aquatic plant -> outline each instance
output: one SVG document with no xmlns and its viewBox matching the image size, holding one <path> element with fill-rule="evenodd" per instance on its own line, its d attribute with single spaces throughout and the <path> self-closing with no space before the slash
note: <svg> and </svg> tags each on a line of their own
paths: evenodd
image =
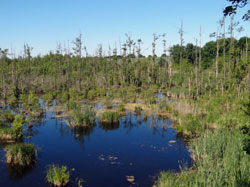
<svg viewBox="0 0 250 187">
<path fill-rule="evenodd" d="M 142 107 L 140 106 L 135 106 L 134 111 L 136 115 L 140 115 L 142 110 Z"/>
<path fill-rule="evenodd" d="M 124 103 L 123 105 L 122 103 L 118 105 L 116 109 L 117 109 L 117 111 L 121 112 L 125 111 L 125 108 Z"/>
<path fill-rule="evenodd" d="M 95 121 L 95 116 L 96 114 L 92 106 L 87 105 L 85 106 L 79 110 L 74 110 L 70 116 L 70 120 L 69 125 L 75 127 L 86 127 L 94 125 Z"/>
<path fill-rule="evenodd" d="M 23 135 L 23 129 L 22 127 L 24 122 L 23 117 L 22 115 L 16 115 L 14 121 L 12 125 L 12 128 L 11 128 L 13 132 L 13 136 L 14 135 L 16 139 L 20 139 Z"/>
<path fill-rule="evenodd" d="M 5 141 L 15 141 L 21 139 L 23 135 L 23 125 L 24 121 L 22 115 L 16 115 L 11 127 L 1 127 L 0 130 L 0 140 Z"/>
<path fill-rule="evenodd" d="M 177 130 L 182 131 L 184 134 L 192 136 L 192 135 L 196 135 L 198 134 L 207 128 L 207 126 L 204 117 L 205 117 L 204 114 L 197 114 L 195 115 L 190 113 L 181 117 L 182 125 L 181 123 L 178 127 L 177 125 Z"/>
<path fill-rule="evenodd" d="M 239 130 L 233 129 L 233 130 L 225 128 L 223 129 L 215 130 L 215 132 L 208 131 L 198 139 L 194 140 L 191 144 L 191 157 L 193 158 L 194 164 L 192 170 L 182 170 L 182 172 L 178 174 L 167 172 L 162 172 L 156 184 L 158 187 L 165 186 L 223 186 L 250 186 L 250 181 L 249 177 L 250 173 L 250 160 L 249 155 L 245 152 L 244 147 L 244 137 Z"/>
<path fill-rule="evenodd" d="M 118 112 L 112 111 L 104 111 L 104 112 L 100 114 L 99 118 L 99 122 L 104 123 L 119 123 L 119 120 L 120 116 Z"/>
<path fill-rule="evenodd" d="M 69 182 L 70 178 L 70 174 L 67 168 L 67 166 L 61 166 L 61 167 L 57 165 L 50 165 L 47 170 L 46 179 L 49 183 L 55 186 L 61 187 L 62 186 L 66 186 Z"/>
<path fill-rule="evenodd" d="M 37 151 L 34 146 L 35 145 L 23 143 L 18 143 L 16 144 L 12 144 L 6 147 L 6 162 L 11 165 L 14 166 L 21 166 L 23 167 L 30 166 L 35 163 L 36 158 L 37 154 Z"/>
<path fill-rule="evenodd" d="M 43 112 L 43 111 L 40 105 L 38 96 L 32 91 L 30 91 L 29 94 L 21 94 L 20 96 L 20 100 L 22 104 L 23 110 L 24 108 L 27 113 L 37 116 L 40 116 Z"/>
<path fill-rule="evenodd" d="M 70 99 L 66 101 L 65 105 L 66 111 L 76 110 L 80 110 L 80 104 L 74 99 Z"/>
</svg>

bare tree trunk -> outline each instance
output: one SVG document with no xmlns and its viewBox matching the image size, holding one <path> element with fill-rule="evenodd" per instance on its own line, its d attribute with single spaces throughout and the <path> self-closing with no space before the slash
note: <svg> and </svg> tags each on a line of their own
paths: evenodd
<svg viewBox="0 0 250 187">
<path fill-rule="evenodd" d="M 233 41 L 234 43 L 233 38 L 233 26 L 234 28 L 233 21 L 234 17 L 232 14 L 231 19 L 230 28 L 229 26 L 230 30 L 230 46 L 229 61 L 229 74 L 228 72 L 229 76 L 229 88 L 231 87 L 231 83 L 232 71 L 232 64 L 233 48 Z"/>
<path fill-rule="evenodd" d="M 199 93 L 199 89 L 198 76 L 198 51 L 197 46 L 198 48 L 198 42 L 196 38 L 196 43 L 195 58 L 195 77 L 196 89 L 196 93 L 197 97 Z"/>
<path fill-rule="evenodd" d="M 1 68 L 2 82 L 2 90 L 3 90 L 2 94 L 4 99 L 6 98 L 6 91 L 5 78 L 4 63 L 4 59 L 2 59 L 1 62 Z"/>
<path fill-rule="evenodd" d="M 181 20 L 181 26 L 179 31 L 180 37 L 180 48 L 181 46 L 180 53 L 180 58 L 179 62 L 180 66 L 180 73 L 181 85 L 182 83 L 182 77 L 183 79 L 182 74 L 182 55 L 183 57 L 182 51 L 183 53 L 182 48 L 184 42 L 183 39 L 183 23 Z"/>
<path fill-rule="evenodd" d="M 219 58 L 219 52 L 220 46 L 219 48 L 220 44 L 218 36 L 218 30 L 217 32 L 217 43 L 216 58 L 216 71 L 215 69 L 216 73 L 216 88 L 218 91 L 218 74 L 219 68 L 218 70 Z"/>
<path fill-rule="evenodd" d="M 249 67 L 248 76 L 247 86 L 247 90 L 250 91 L 249 87 L 250 81 L 250 63 L 248 62 L 248 39 L 246 35 L 246 63 L 248 64 L 249 63 Z"/>
<path fill-rule="evenodd" d="M 202 53 L 201 55 L 202 42 L 201 44 L 202 36 L 202 28 L 200 25 L 200 34 L 199 35 L 200 41 L 199 56 L 199 74 L 200 76 L 199 77 L 201 81 L 199 84 L 199 88 L 200 86 L 199 90 L 201 91 L 201 89 L 203 81 L 202 66 L 202 55 L 201 57 Z"/>
<path fill-rule="evenodd" d="M 225 44 L 226 46 L 225 41 L 225 18 L 223 21 L 223 74 L 224 80 L 222 86 L 223 84 L 222 95 L 224 94 L 224 93 L 226 81 L 226 53 Z"/>
<path fill-rule="evenodd" d="M 172 56 L 170 56 L 169 63 L 169 80 L 170 78 L 169 83 L 170 87 L 171 87 L 172 81 Z"/>
</svg>

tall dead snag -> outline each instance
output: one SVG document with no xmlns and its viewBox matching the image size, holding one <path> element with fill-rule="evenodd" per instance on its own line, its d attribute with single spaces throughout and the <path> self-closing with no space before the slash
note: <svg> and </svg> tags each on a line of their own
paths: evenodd
<svg viewBox="0 0 250 187">
<path fill-rule="evenodd" d="M 5 100 L 7 96 L 6 90 L 7 92 L 6 87 L 6 83 L 5 76 L 6 78 L 4 67 L 5 67 L 5 63 L 8 51 L 8 49 L 4 49 L 3 51 L 0 47 L 0 53 L 1 69 L 1 78 L 2 96 Z"/>
<path fill-rule="evenodd" d="M 196 89 L 196 94 L 198 97 L 199 91 L 198 76 L 198 41 L 196 38 L 196 42 L 195 57 L 195 75 Z"/>
<path fill-rule="evenodd" d="M 181 21 L 181 26 L 179 30 L 180 40 L 180 56 L 179 60 L 180 68 L 180 73 L 181 85 L 182 83 L 182 77 L 183 79 L 182 74 L 182 60 L 183 54 L 182 47 L 184 43 L 183 36 L 184 31 L 183 30 L 183 21 Z"/>
<path fill-rule="evenodd" d="M 75 54 L 78 58 L 78 68 L 79 66 L 78 71 L 78 87 L 80 91 L 81 89 L 81 81 L 82 83 L 81 78 L 82 80 L 81 76 L 82 78 L 81 72 L 82 74 L 82 64 L 81 59 L 82 61 L 81 57 L 82 59 L 82 48 L 83 50 L 82 43 L 82 35 L 80 32 L 79 37 L 76 38 L 74 42 L 73 40 L 73 44 L 76 46 L 73 48 Z"/>
<path fill-rule="evenodd" d="M 234 55 L 234 28 L 239 24 L 238 22 L 234 22 L 234 14 L 231 15 L 231 16 L 229 28 L 230 38 L 230 43 L 229 62 L 228 67 L 229 65 L 229 73 L 228 73 L 229 78 L 228 82 L 229 80 L 229 87 L 231 86 L 232 70 L 233 61 Z"/>
<path fill-rule="evenodd" d="M 199 41 L 200 45 L 199 50 L 199 80 L 200 78 L 199 87 L 200 92 L 201 90 L 201 86 L 203 81 L 202 68 L 202 50 L 201 52 L 202 46 L 202 27 L 200 26 Z"/>
<path fill-rule="evenodd" d="M 249 64 L 248 78 L 247 81 L 247 90 L 250 92 L 249 86 L 250 82 L 250 63 L 248 57 L 248 39 L 246 35 L 246 64 Z"/>
<path fill-rule="evenodd" d="M 222 21 L 223 27 L 223 36 L 222 34 L 223 38 L 223 77 L 222 92 L 222 96 L 224 93 L 226 81 L 226 51 L 225 44 L 226 46 L 225 40 L 225 36 L 226 38 L 225 33 L 225 17 L 222 19 L 223 23 Z"/>
</svg>

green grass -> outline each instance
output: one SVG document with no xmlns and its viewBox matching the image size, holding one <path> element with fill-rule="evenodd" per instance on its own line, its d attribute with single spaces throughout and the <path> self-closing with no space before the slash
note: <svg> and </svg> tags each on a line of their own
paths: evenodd
<svg viewBox="0 0 250 187">
<path fill-rule="evenodd" d="M 46 178 L 48 182 L 52 185 L 57 186 L 66 186 L 69 182 L 70 178 L 70 174 L 68 170 L 67 166 L 60 166 L 62 167 L 55 165 L 50 165 L 47 170 L 47 173 Z"/>
<path fill-rule="evenodd" d="M 171 112 L 172 110 L 172 109 L 168 104 L 164 103 L 161 103 L 157 106 L 159 107 L 160 111 L 165 112 Z"/>
<path fill-rule="evenodd" d="M 95 118 L 96 114 L 93 108 L 92 107 L 87 105 L 88 106 L 85 106 L 79 110 L 74 110 L 70 116 L 70 122 L 68 123 L 70 126 L 77 127 L 86 127 L 91 126 L 95 124 Z"/>
<path fill-rule="evenodd" d="M 123 105 L 122 103 L 118 105 L 116 109 L 118 110 L 116 111 L 123 112 L 125 111 L 125 108 L 124 103 Z"/>
<path fill-rule="evenodd" d="M 37 154 L 37 151 L 34 146 L 35 145 L 22 143 L 16 143 L 18 144 L 13 144 L 6 147 L 6 162 L 11 165 L 14 166 L 20 166 L 24 167 L 26 166 L 30 166 L 35 163 L 36 158 Z"/>
<path fill-rule="evenodd" d="M 22 138 L 23 134 L 23 123 L 24 123 L 22 115 L 16 115 L 11 128 L 10 127 L 2 126 L 0 129 L 0 140 L 5 141 L 13 141 L 20 140 Z"/>
<path fill-rule="evenodd" d="M 118 112 L 110 111 L 104 111 L 104 112 L 100 114 L 99 118 L 99 122 L 104 123 L 119 123 L 119 120 L 120 116 Z"/>
<path fill-rule="evenodd" d="M 177 174 L 170 172 L 161 172 L 160 176 L 156 184 L 156 185 L 160 187 L 167 186 L 202 186 L 206 187 L 219 186 L 229 186 L 244 187 L 250 186 L 250 157 L 246 152 L 244 148 L 244 138 L 240 131 L 235 129 L 233 130 L 228 129 L 224 129 L 216 130 L 214 133 L 210 131 L 207 132 L 198 139 L 192 142 L 190 150 L 194 162 L 192 170 L 183 170 L 181 173 Z"/>
</svg>

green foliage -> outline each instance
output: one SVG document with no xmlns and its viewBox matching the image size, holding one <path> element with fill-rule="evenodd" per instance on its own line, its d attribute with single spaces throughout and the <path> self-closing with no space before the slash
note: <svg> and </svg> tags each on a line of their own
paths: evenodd
<svg viewBox="0 0 250 187">
<path fill-rule="evenodd" d="M 125 110 L 125 108 L 124 103 L 123 105 L 122 103 L 118 105 L 116 109 L 120 112 L 126 111 Z"/>
<path fill-rule="evenodd" d="M 87 105 L 85 106 L 79 110 L 74 110 L 70 116 L 70 126 L 77 127 L 87 127 L 91 126 L 95 124 L 95 116 L 96 114 L 93 108 L 93 107 Z"/>
<path fill-rule="evenodd" d="M 205 129 L 206 127 L 206 125 L 204 121 L 204 116 L 203 114 L 197 115 L 189 114 L 183 117 L 184 124 L 183 125 L 184 132 L 187 132 L 193 134 L 198 133 Z"/>
<path fill-rule="evenodd" d="M 35 115 L 39 115 L 42 111 L 39 101 L 39 99 L 37 95 L 32 91 L 30 91 L 29 94 L 21 94 L 20 96 L 20 100 L 22 104 L 22 106 L 27 112 Z"/>
<path fill-rule="evenodd" d="M 104 112 L 100 114 L 99 118 L 99 122 L 104 123 L 112 123 L 110 124 L 115 123 L 119 123 L 119 120 L 120 116 L 118 112 L 110 111 L 104 111 Z"/>
<path fill-rule="evenodd" d="M 91 89 L 93 90 L 89 90 L 87 96 L 88 99 L 90 100 L 94 100 L 96 98 L 96 94 L 95 90 Z"/>
<path fill-rule="evenodd" d="M 250 117 L 250 94 L 243 102 L 243 104 L 242 109 L 245 114 L 246 115 Z"/>
<path fill-rule="evenodd" d="M 55 165 L 50 165 L 47 170 L 46 178 L 49 183 L 55 186 L 66 186 L 69 182 L 70 178 L 70 174 L 68 170 L 67 166 L 60 166 L 62 167 Z"/>
<path fill-rule="evenodd" d="M 53 100 L 56 98 L 56 93 L 52 92 L 49 92 L 45 93 L 42 97 L 44 102 L 48 102 L 48 105 L 52 105 Z"/>
<path fill-rule="evenodd" d="M 66 111 L 76 110 L 80 110 L 80 105 L 77 101 L 73 99 L 70 99 L 66 101 L 65 105 Z"/>
<path fill-rule="evenodd" d="M 13 114 L 6 110 L 2 111 L 4 110 L 0 110 L 0 126 L 2 126 L 6 124 L 6 123 L 13 122 L 14 118 L 14 114 Z"/>
<path fill-rule="evenodd" d="M 237 186 L 241 187 L 250 185 L 250 181 L 249 177 L 250 173 L 250 159 L 244 150 L 244 138 L 242 134 L 237 130 L 222 129 L 214 132 L 214 133 L 209 131 L 207 132 L 197 140 L 194 141 L 191 145 L 191 149 L 192 157 L 194 161 L 194 167 L 192 171 L 183 170 L 180 174 L 175 174 L 168 172 L 162 172 L 157 182 L 157 186 L 197 186 L 206 186 L 210 187 L 215 186 Z"/>
<path fill-rule="evenodd" d="M 37 151 L 34 146 L 35 145 L 22 143 L 18 143 L 16 144 L 12 144 L 6 147 L 6 162 L 11 165 L 14 166 L 21 166 L 23 167 L 30 166 L 35 163 L 36 158 L 37 154 Z"/>
<path fill-rule="evenodd" d="M 0 129 L 0 140 L 5 141 L 13 141 L 20 140 L 22 138 L 23 134 L 23 123 L 24 123 L 22 115 L 16 115 L 13 124 L 12 122 L 12 126 L 11 128 L 4 126 L 3 125 Z"/>
<path fill-rule="evenodd" d="M 14 135 L 16 139 L 20 139 L 23 135 L 23 129 L 22 127 L 24 122 L 23 117 L 22 115 L 16 115 L 14 121 L 12 125 L 12 129 L 13 135 Z"/>
</svg>

